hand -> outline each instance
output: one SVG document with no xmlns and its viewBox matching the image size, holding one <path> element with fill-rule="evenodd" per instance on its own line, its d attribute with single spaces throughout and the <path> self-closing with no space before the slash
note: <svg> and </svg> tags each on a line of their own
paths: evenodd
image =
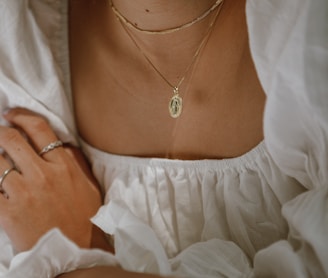
<svg viewBox="0 0 328 278">
<path fill-rule="evenodd" d="M 81 160 L 81 154 L 71 148 L 59 147 L 39 157 L 38 152 L 45 146 L 52 142 L 59 140 L 49 126 L 46 120 L 36 114 L 21 108 L 11 109 L 4 117 L 16 128 L 0 127 L 0 145 L 15 164 L 19 171 L 11 171 L 3 181 L 3 188 L 7 195 L 0 194 L 0 225 L 8 235 L 17 250 L 21 251 L 30 249 L 42 235 L 52 228 L 57 227 L 68 237 L 81 247 L 90 247 L 93 226 L 89 219 L 96 213 L 101 204 L 101 198 L 94 179 L 84 171 L 87 169 L 86 163 Z M 0 174 L 12 167 L 10 163 L 0 154 Z M 23 131 L 28 137 L 30 144 L 24 138 L 17 128 Z"/>
</svg>

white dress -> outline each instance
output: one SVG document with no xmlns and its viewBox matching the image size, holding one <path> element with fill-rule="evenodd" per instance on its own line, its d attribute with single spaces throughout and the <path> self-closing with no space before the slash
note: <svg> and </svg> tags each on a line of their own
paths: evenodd
<svg viewBox="0 0 328 278">
<path fill-rule="evenodd" d="M 72 111 L 68 62 L 67 27 L 67 1 L 51 0 L 0 0 L 0 112 L 9 107 L 23 106 L 46 116 L 62 141 L 81 145 L 92 165 L 93 170 L 105 193 L 105 204 L 91 220 L 107 233 L 115 236 L 116 256 L 97 250 L 81 250 L 55 229 L 47 233 L 31 251 L 16 254 L 4 232 L 0 228 L 0 277 L 53 277 L 60 273 L 87 266 L 119 264 L 129 270 L 187 277 L 328 277 L 328 0 L 247 0 L 246 11 L 251 51 L 259 78 L 267 96 L 264 120 L 265 139 L 251 151 L 234 159 L 188 161 L 120 156 L 101 152 L 77 138 Z"/>
</svg>

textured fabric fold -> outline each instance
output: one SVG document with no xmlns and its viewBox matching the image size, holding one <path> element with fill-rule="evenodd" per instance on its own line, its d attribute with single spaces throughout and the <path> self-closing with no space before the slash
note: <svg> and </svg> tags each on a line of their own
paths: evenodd
<svg viewBox="0 0 328 278">
<path fill-rule="evenodd" d="M 287 236 L 288 228 L 281 214 L 281 206 L 305 190 L 293 179 L 281 174 L 266 151 L 265 145 L 261 144 L 241 158 L 224 161 L 183 161 L 126 157 L 104 153 L 81 141 L 84 151 L 90 159 L 95 175 L 105 186 L 107 194 L 106 202 L 93 221 L 108 233 L 114 235 L 116 251 L 120 252 L 119 259 L 122 266 L 130 270 L 146 269 L 146 264 L 157 265 L 152 261 L 157 258 L 157 264 L 169 263 L 171 273 L 184 277 L 199 277 L 201 272 L 208 277 L 226 277 L 228 273 L 237 277 L 245 277 L 252 274 L 252 258 L 258 251 Z M 137 254 L 145 256 L 152 259 L 139 262 Z M 184 239 L 185 246 L 181 246 L 180 236 Z M 191 223 L 190 227 L 183 225 L 187 220 Z M 231 258 L 235 258 L 234 264 L 229 264 Z M 153 255 L 164 252 L 165 256 Z M 183 204 L 183 210 L 176 209 Z M 209 270 L 208 263 L 214 264 Z M 179 217 L 179 222 L 173 221 Z M 226 257 L 222 254 L 231 254 Z M 151 268 L 150 273 L 156 269 Z"/>
<path fill-rule="evenodd" d="M 133 215 L 124 205 L 114 202 L 110 202 L 107 206 L 103 206 L 92 220 L 96 225 L 109 234 L 114 235 L 115 243 L 116 256 L 122 267 L 128 270 L 149 273 L 157 273 L 163 275 L 168 275 L 172 273 L 168 261 L 168 259 L 162 246 L 149 226 L 145 224 Z"/>
<path fill-rule="evenodd" d="M 204 278 L 223 277 L 235 277 L 241 278 L 252 277 L 253 273 L 250 261 L 249 260 L 237 245 L 230 241 L 223 241 L 219 239 L 212 239 L 208 241 L 196 243 L 183 251 L 177 256 L 171 260 L 172 270 L 172 274 L 176 277 L 200 277 Z"/>
<path fill-rule="evenodd" d="M 7 278 L 24 278 L 47 277 L 52 278 L 62 273 L 72 271 L 76 269 L 102 265 L 106 265 L 113 266 L 117 265 L 117 261 L 113 255 L 107 252 L 95 249 L 93 250 L 85 250 L 81 249 L 68 239 L 57 229 L 53 229 L 43 236 L 40 240 L 31 250 L 17 254 L 12 260 L 9 268 L 0 272 L 0 277 Z"/>
<path fill-rule="evenodd" d="M 59 40 L 61 19 L 67 15 L 58 13 L 58 2 L 54 1 L 50 4 L 40 0 L 30 1 L 22 0 L 14 1 L 0 0 L 0 16 L 1 20 L 0 29 L 0 54 L 1 58 L 0 77 L 0 110 L 16 107 L 24 107 L 37 112 L 47 118 L 56 133 L 62 140 L 73 144 L 77 144 L 75 127 L 71 108 L 65 91 L 63 87 L 63 76 L 60 74 L 58 64 L 49 43 L 50 40 Z M 38 22 L 39 16 L 41 12 L 46 12 L 47 16 L 42 22 Z M 7 124 L 1 116 L 0 118 L 0 124 Z"/>
<path fill-rule="evenodd" d="M 277 242 L 257 253 L 254 260 L 255 274 L 260 277 L 327 277 L 328 247 L 328 201 L 327 197 L 328 185 L 328 85 L 328 2 L 324 0 L 312 1 L 307 0 L 289 2 L 264 0 L 266 1 L 250 0 L 247 7 L 250 41 L 251 48 L 254 61 L 267 95 L 267 102 L 264 121 L 265 133 L 265 139 L 271 156 L 282 172 L 298 180 L 308 191 L 282 205 L 283 214 L 287 221 L 289 233 L 286 240 Z M 271 11 L 264 15 L 261 8 L 270 6 Z"/>
<path fill-rule="evenodd" d="M 282 275 L 290 277 L 328 277 L 328 248 L 327 244 L 328 226 L 328 187 L 322 187 L 301 195 L 286 204 L 283 209 L 284 214 L 289 224 L 290 231 L 288 241 L 280 241 L 265 249 L 260 251 L 254 258 L 255 274 L 259 277 L 281 277 Z M 279 265 L 279 268 L 273 267 Z"/>
</svg>

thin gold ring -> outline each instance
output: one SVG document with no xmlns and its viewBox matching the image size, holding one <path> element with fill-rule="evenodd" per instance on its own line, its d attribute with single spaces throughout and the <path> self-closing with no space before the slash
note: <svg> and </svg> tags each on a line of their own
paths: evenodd
<svg viewBox="0 0 328 278">
<path fill-rule="evenodd" d="M 14 167 L 9 168 L 3 172 L 3 173 L 0 177 L 0 193 L 2 194 L 6 193 L 5 192 L 3 188 L 3 183 L 5 179 L 10 172 L 14 170 L 17 171 L 16 167 L 12 166 Z"/>
</svg>

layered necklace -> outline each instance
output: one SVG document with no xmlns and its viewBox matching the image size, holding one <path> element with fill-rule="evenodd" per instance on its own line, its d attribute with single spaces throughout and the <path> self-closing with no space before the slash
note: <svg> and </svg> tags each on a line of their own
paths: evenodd
<svg viewBox="0 0 328 278">
<path fill-rule="evenodd" d="M 187 28 L 204 19 L 220 5 L 221 5 L 223 1 L 221 0 L 217 0 L 210 8 L 205 11 L 201 15 L 194 19 L 186 23 L 182 24 L 178 26 L 172 27 L 166 29 L 160 30 L 155 30 L 143 29 L 134 24 L 130 21 L 123 15 L 120 13 L 111 0 L 109 0 L 109 2 L 113 11 L 117 18 L 121 21 L 127 26 L 139 32 L 147 34 L 167 34 L 182 30 L 183 29 Z"/>
<path fill-rule="evenodd" d="M 195 19 L 191 21 L 184 24 L 166 29 L 160 30 L 152 30 L 142 29 L 138 27 L 123 16 L 116 8 L 111 0 L 109 0 L 110 5 L 115 15 L 121 24 L 123 28 L 131 40 L 138 50 L 149 64 L 160 77 L 171 87 L 173 91 L 173 95 L 170 100 L 168 106 L 169 113 L 172 118 L 177 118 L 181 115 L 183 106 L 182 98 L 179 93 L 179 88 L 185 79 L 185 78 L 195 63 L 203 47 L 209 38 L 211 33 L 213 29 L 214 24 L 220 12 L 224 0 L 218 0 L 207 10 L 201 15 Z M 132 35 L 127 28 L 132 28 L 140 32 L 148 34 L 157 34 L 159 35 L 171 33 L 187 28 L 200 21 L 210 14 L 214 9 L 218 8 L 216 14 L 213 19 L 210 23 L 207 30 L 204 35 L 194 54 L 191 59 L 191 60 L 179 81 L 174 85 L 161 73 L 151 60 L 145 53 Z"/>
</svg>

